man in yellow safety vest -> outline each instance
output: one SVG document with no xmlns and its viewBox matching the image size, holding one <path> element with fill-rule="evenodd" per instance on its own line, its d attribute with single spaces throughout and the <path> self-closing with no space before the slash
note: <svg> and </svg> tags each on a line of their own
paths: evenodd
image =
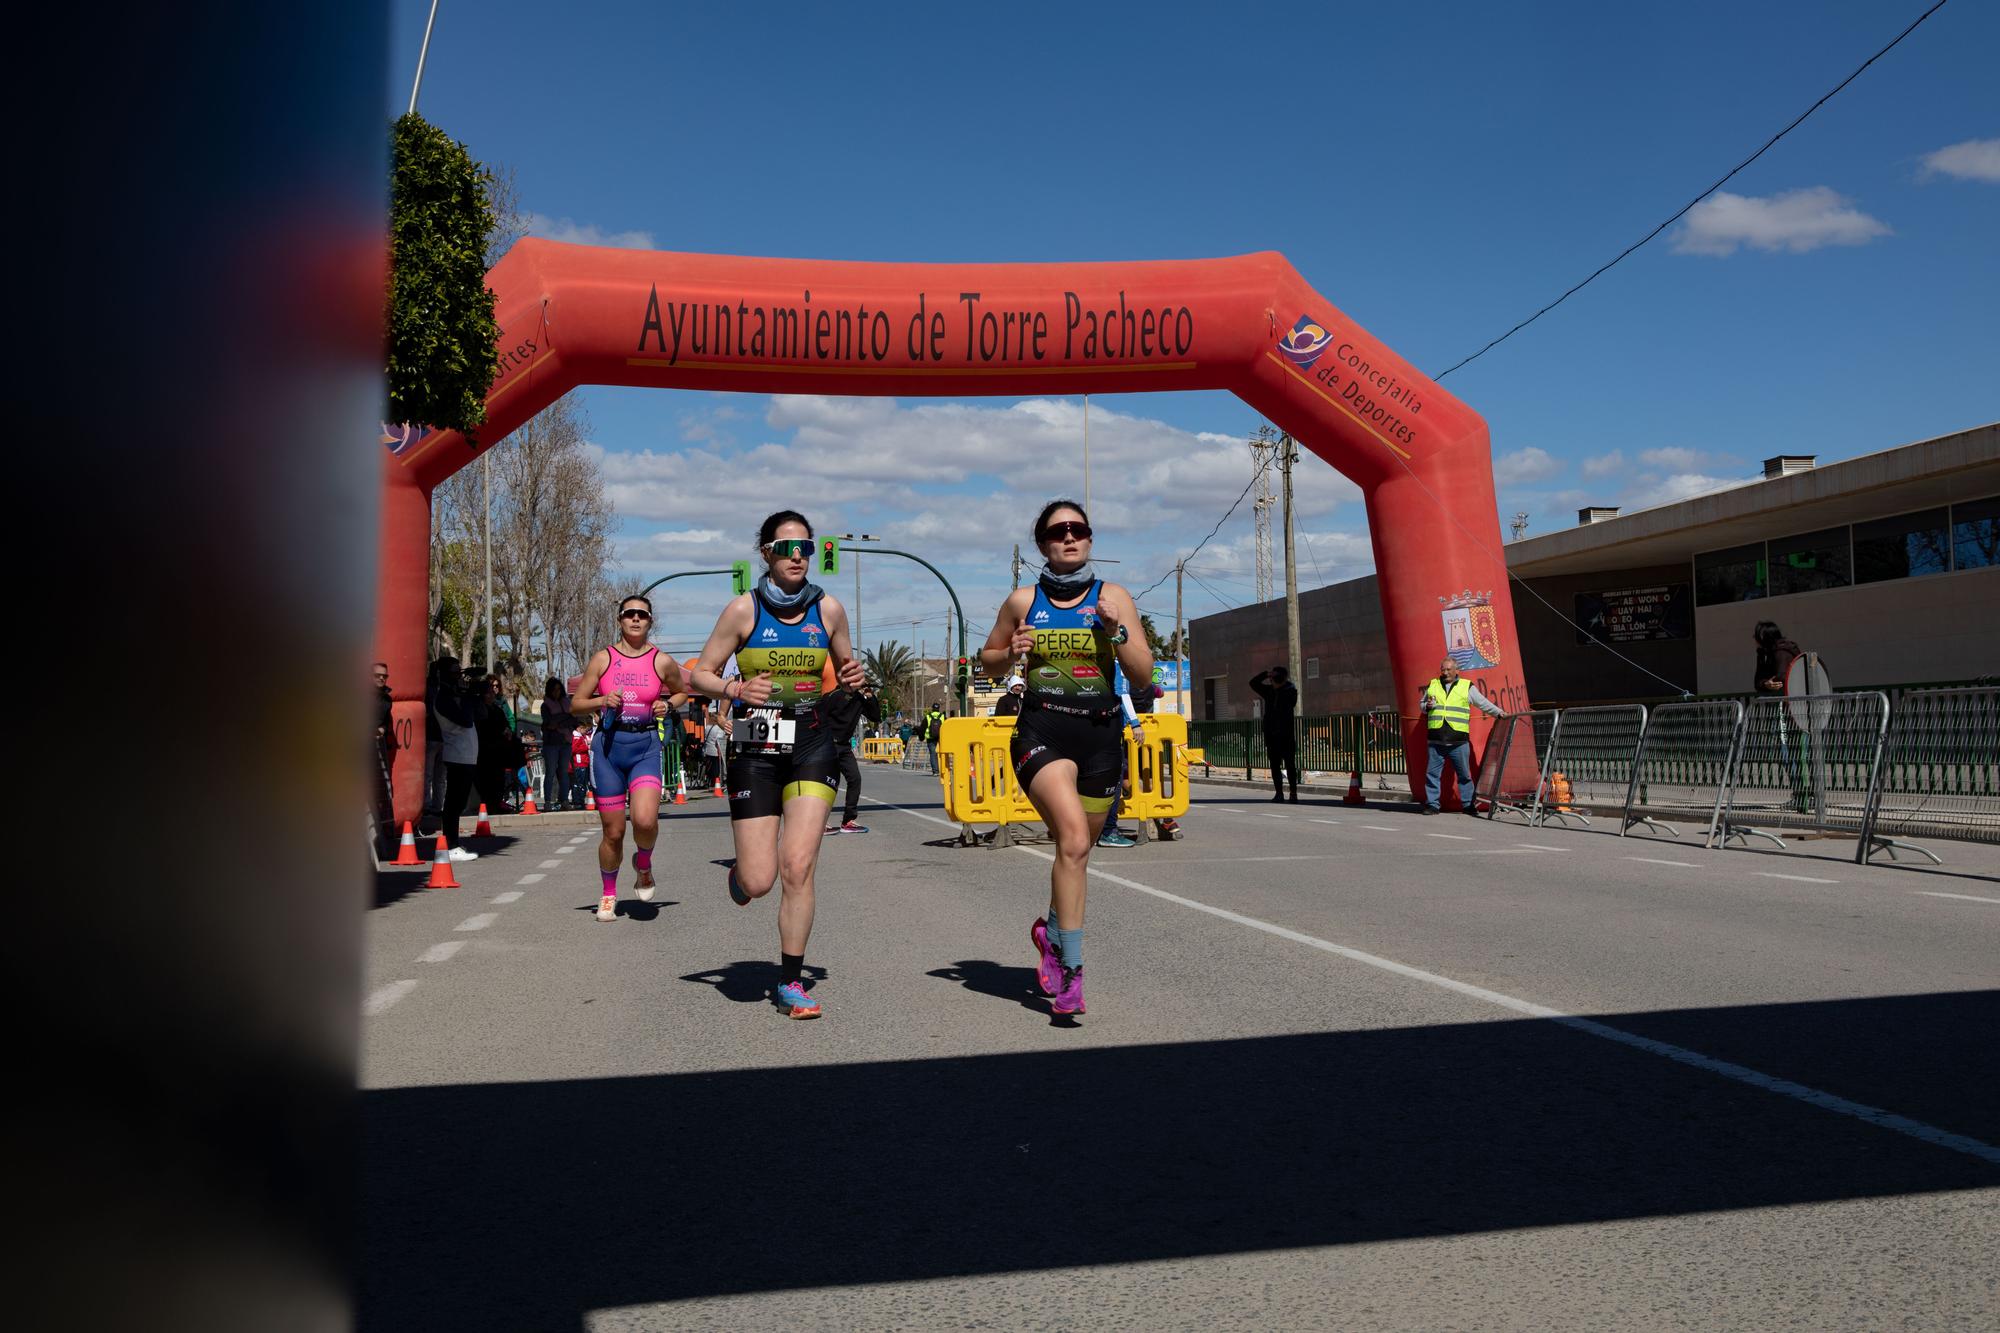
<svg viewBox="0 0 2000 1333">
<path fill-rule="evenodd" d="M 1463 813 L 1477 815 L 1470 762 L 1469 723 L 1471 708 L 1476 707 L 1497 718 L 1504 711 L 1486 698 L 1469 680 L 1461 679 L 1456 660 L 1448 656 L 1441 661 L 1439 676 L 1426 687 L 1419 706 L 1426 720 L 1429 751 L 1423 815 L 1434 815 L 1440 812 L 1441 784 L 1444 765 L 1449 760 L 1457 777 Z"/>
</svg>

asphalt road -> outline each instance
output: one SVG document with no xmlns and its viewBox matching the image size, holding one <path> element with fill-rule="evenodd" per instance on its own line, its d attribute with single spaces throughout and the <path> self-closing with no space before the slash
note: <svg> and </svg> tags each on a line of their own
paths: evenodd
<svg viewBox="0 0 2000 1333">
<path fill-rule="evenodd" d="M 776 896 L 739 909 L 723 895 L 727 811 L 708 797 L 669 810 L 653 904 L 626 897 L 617 923 L 595 922 L 595 832 L 564 820 L 515 821 L 450 891 L 422 891 L 422 873 L 381 878 L 370 928 L 363 1085 L 363 1329 L 862 1328 L 1627 1328 L 1994 1329 L 2000 1305 L 2000 850 L 1948 846 L 1946 871 L 1853 866 L 1836 843 L 1771 855 L 1316 801 L 1276 807 L 1251 790 L 1199 788 L 1183 841 L 1095 853 L 1086 941 L 1089 1014 L 1058 1021 L 1036 991 L 1027 927 L 1046 902 L 1045 851 L 957 847 L 932 778 L 868 767 L 866 833 L 827 840 L 810 966 L 825 1018 L 793 1023 L 773 1010 Z"/>
</svg>

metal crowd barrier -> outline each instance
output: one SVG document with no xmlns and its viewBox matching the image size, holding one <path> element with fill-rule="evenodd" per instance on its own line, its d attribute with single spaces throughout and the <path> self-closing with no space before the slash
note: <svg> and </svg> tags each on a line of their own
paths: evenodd
<svg viewBox="0 0 2000 1333">
<path fill-rule="evenodd" d="M 1584 806 L 1625 805 L 1647 721 L 1646 708 L 1637 704 L 1575 707 L 1561 710 L 1560 723 L 1552 742 L 1535 823 L 1573 820 L 1586 826 L 1589 822 Z"/>
<path fill-rule="evenodd" d="M 1010 826 L 1039 822 L 1040 815 L 1016 780 L 1009 751 L 1015 717 L 946 718 L 938 741 L 939 775 L 947 817 L 960 824 L 962 845 L 984 840 L 970 826 L 984 823 L 998 826 L 992 842 L 1001 846 L 1012 845 Z M 1148 821 L 1185 815 L 1189 804 L 1187 721 L 1175 714 L 1151 714 L 1140 717 L 1140 731 L 1125 727 L 1125 783 L 1119 806 L 1120 818 L 1138 821 L 1142 833 Z"/>
<path fill-rule="evenodd" d="M 1489 820 L 1504 812 L 1538 824 L 1538 811 L 1560 725 L 1560 713 L 1555 709 L 1507 714 L 1495 721 L 1475 784 L 1474 799 L 1486 806 Z"/>
<path fill-rule="evenodd" d="M 1725 787 L 1719 831 L 1721 844 L 1758 837 L 1784 849 L 1786 843 L 1769 829 L 1861 833 L 1867 820 L 1888 723 L 1889 701 L 1882 692 L 1849 692 L 1828 694 L 1757 698 L 1748 703 L 1735 759 Z"/>
<path fill-rule="evenodd" d="M 1887 850 L 1893 860 L 1904 850 L 1942 864 L 1934 852 L 1902 840 L 1905 834 L 2000 843 L 2000 687 L 1976 687 L 1904 692 L 1890 720 L 1881 763 L 1857 845 L 1856 862 L 1865 864 L 1877 851 Z"/>
<path fill-rule="evenodd" d="M 859 756 L 863 761 L 901 764 L 905 748 L 899 737 L 875 737 L 861 739 Z"/>
<path fill-rule="evenodd" d="M 1738 700 L 1657 704 L 1647 717 L 1624 804 L 1620 835 L 1639 824 L 1649 831 L 1678 836 L 1659 816 L 1703 823 L 1703 846 L 1712 844 L 1720 817 L 1723 791 L 1740 734 L 1745 706 Z"/>
</svg>

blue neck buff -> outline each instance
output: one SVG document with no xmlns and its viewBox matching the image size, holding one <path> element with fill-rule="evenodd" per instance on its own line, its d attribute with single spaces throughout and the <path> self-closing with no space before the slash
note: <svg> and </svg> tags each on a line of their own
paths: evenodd
<svg viewBox="0 0 2000 1333">
<path fill-rule="evenodd" d="M 778 587 L 767 573 L 759 579 L 755 589 L 758 597 L 775 612 L 796 611 L 808 606 L 824 595 L 823 589 L 809 581 L 804 582 L 796 592 L 787 595 Z"/>
<path fill-rule="evenodd" d="M 1066 573 L 1058 573 L 1046 567 L 1038 577 L 1039 586 L 1052 597 L 1065 598 L 1076 596 L 1086 592 L 1096 578 L 1091 562 L 1086 561 L 1076 570 Z"/>
</svg>

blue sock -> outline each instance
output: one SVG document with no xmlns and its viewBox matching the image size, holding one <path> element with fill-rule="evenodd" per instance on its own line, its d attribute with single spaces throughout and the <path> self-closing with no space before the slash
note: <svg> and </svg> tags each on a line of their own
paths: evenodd
<svg viewBox="0 0 2000 1333">
<path fill-rule="evenodd" d="M 1063 967 L 1074 969 L 1082 966 L 1081 952 L 1082 946 L 1083 928 L 1079 927 L 1062 931 L 1059 946 Z"/>
<path fill-rule="evenodd" d="M 1045 918 L 1047 938 L 1052 951 L 1061 954 L 1063 933 L 1052 912 Z"/>
</svg>

